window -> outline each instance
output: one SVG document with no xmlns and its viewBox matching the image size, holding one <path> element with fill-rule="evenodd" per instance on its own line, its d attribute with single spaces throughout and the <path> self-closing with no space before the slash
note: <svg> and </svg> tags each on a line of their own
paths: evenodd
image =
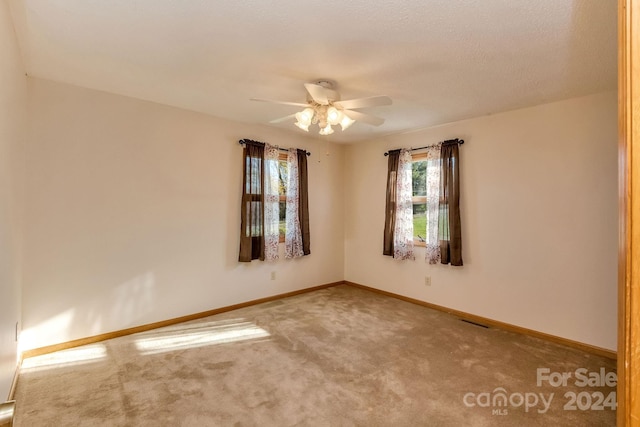
<svg viewBox="0 0 640 427">
<path fill-rule="evenodd" d="M 280 148 L 269 144 L 245 139 L 240 141 L 246 147 L 243 151 L 243 183 L 241 212 L 239 262 L 250 262 L 255 259 L 270 261 L 279 259 L 278 243 L 284 241 L 285 257 L 289 259 L 309 255 L 310 251 L 307 162 L 308 151 L 297 149 L 290 149 L 285 153 L 279 153 Z"/>
<path fill-rule="evenodd" d="M 261 206 L 261 200 L 262 186 L 261 177 L 262 159 L 257 157 L 246 157 L 247 167 L 245 169 L 249 171 L 250 179 L 247 180 L 245 193 L 249 206 L 247 213 L 248 221 L 246 221 L 247 235 L 253 235 L 257 236 L 262 234 L 260 223 L 262 219 Z M 279 242 L 285 242 L 286 220 L 286 192 L 288 180 L 288 174 L 287 153 L 280 153 L 278 160 L 279 198 Z"/>
<path fill-rule="evenodd" d="M 425 246 L 427 227 L 427 181 L 426 177 L 427 165 L 427 154 L 414 154 L 412 157 L 412 191 L 413 213 L 413 223 L 414 245 L 419 246 Z"/>
<path fill-rule="evenodd" d="M 246 178 L 244 198 L 243 202 L 246 206 L 246 230 L 245 232 L 247 236 L 257 236 L 262 235 L 262 228 L 261 224 L 262 218 L 262 167 L 262 158 L 255 155 L 248 155 L 245 160 L 246 163 L 245 168 L 247 174 Z"/>
<path fill-rule="evenodd" d="M 430 210 L 428 201 L 430 197 L 438 199 L 439 191 L 440 158 L 432 153 L 431 155 L 427 153 L 412 154 L 412 190 L 414 246 L 425 246 L 429 238 L 429 230 L 432 230 L 432 237 L 435 244 L 436 230 L 429 228 L 429 224 L 437 228 L 437 223 L 440 227 L 448 225 L 448 220 L 438 222 L 438 213 L 433 209 L 438 209 L 437 207 Z M 443 214 L 443 206 L 439 206 L 440 214 Z"/>
<path fill-rule="evenodd" d="M 279 188 L 279 242 L 285 242 L 286 222 L 286 192 L 288 180 L 288 176 L 287 153 L 280 153 L 279 158 L 278 166 Z"/>
<path fill-rule="evenodd" d="M 388 151 L 387 188 L 385 206 L 385 220 L 383 244 L 383 255 L 392 256 L 396 259 L 415 259 L 413 248 L 417 246 L 425 247 L 425 258 L 431 264 L 441 263 L 462 266 L 462 250 L 459 201 L 460 197 L 459 162 L 458 146 L 463 140 L 455 139 L 421 148 L 427 151 L 423 154 L 411 154 L 414 150 L 405 148 Z"/>
</svg>

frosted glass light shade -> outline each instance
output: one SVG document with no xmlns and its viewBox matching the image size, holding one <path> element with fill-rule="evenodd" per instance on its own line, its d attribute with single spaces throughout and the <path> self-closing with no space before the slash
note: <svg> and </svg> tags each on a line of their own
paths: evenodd
<svg viewBox="0 0 640 427">
<path fill-rule="evenodd" d="M 348 117 L 347 115 L 343 114 L 343 116 L 340 122 L 341 127 L 343 131 L 350 127 L 355 121 Z"/>
<path fill-rule="evenodd" d="M 327 121 L 332 125 L 336 125 L 340 123 L 342 114 L 339 110 L 332 106 L 327 109 Z"/>
<path fill-rule="evenodd" d="M 314 114 L 314 110 L 311 108 L 305 108 L 304 110 L 295 114 L 296 120 L 297 118 L 298 123 L 305 125 L 308 127 L 312 122 L 312 121 Z"/>
<path fill-rule="evenodd" d="M 329 135 L 333 133 L 334 132 L 332 128 L 331 129 L 331 124 L 327 124 L 326 127 L 320 129 L 319 134 L 322 135 Z"/>
<path fill-rule="evenodd" d="M 295 124 L 298 127 L 303 130 L 307 132 L 309 131 L 309 124 L 305 123 L 303 123 L 298 120 Z"/>
</svg>

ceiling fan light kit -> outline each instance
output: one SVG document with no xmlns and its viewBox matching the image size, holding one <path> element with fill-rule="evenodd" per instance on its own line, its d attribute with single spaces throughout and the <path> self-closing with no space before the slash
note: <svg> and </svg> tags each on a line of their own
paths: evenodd
<svg viewBox="0 0 640 427">
<path fill-rule="evenodd" d="M 313 83 L 308 83 L 304 85 L 308 93 L 306 104 L 252 98 L 252 100 L 270 102 L 286 105 L 301 106 L 305 107 L 302 111 L 279 119 L 272 120 L 271 123 L 279 123 L 292 117 L 296 119 L 295 126 L 307 132 L 312 124 L 318 124 L 320 135 L 331 135 L 334 131 L 332 126 L 340 125 L 343 132 L 358 120 L 376 126 L 382 125 L 384 119 L 353 110 L 362 108 L 385 105 L 389 105 L 393 102 L 386 96 L 378 96 L 340 101 L 340 95 L 334 88 L 333 82 L 325 80 L 319 80 Z"/>
<path fill-rule="evenodd" d="M 328 135 L 334 132 L 331 126 L 340 124 L 344 130 L 351 125 L 354 121 L 350 119 L 343 113 L 333 106 L 329 106 L 316 104 L 312 107 L 306 108 L 302 111 L 295 114 L 296 121 L 295 125 L 301 129 L 308 132 L 310 124 L 318 124 L 320 129 L 319 133 L 322 135 Z"/>
</svg>

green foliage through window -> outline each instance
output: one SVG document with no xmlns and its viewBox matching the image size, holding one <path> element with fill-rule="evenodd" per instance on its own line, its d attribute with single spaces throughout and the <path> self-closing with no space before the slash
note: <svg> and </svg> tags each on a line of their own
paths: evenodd
<svg viewBox="0 0 640 427">
<path fill-rule="evenodd" d="M 426 197 L 427 191 L 426 175 L 427 165 L 426 159 L 424 160 L 420 160 L 412 162 L 412 193 L 413 197 Z M 426 238 L 427 221 L 426 212 L 426 199 L 424 203 L 416 203 L 414 200 L 413 209 L 413 230 L 414 240 L 421 242 L 425 242 Z"/>
<path fill-rule="evenodd" d="M 288 180 L 288 167 L 286 157 L 283 160 L 282 155 L 279 161 L 279 166 L 278 170 L 279 174 L 279 193 L 280 197 L 279 210 L 279 229 L 280 239 L 283 240 L 285 235 L 286 225 L 286 192 Z"/>
<path fill-rule="evenodd" d="M 426 176 L 427 160 L 421 161 L 416 161 L 412 163 L 412 184 L 413 196 L 426 196 L 427 185 L 426 184 Z"/>
</svg>

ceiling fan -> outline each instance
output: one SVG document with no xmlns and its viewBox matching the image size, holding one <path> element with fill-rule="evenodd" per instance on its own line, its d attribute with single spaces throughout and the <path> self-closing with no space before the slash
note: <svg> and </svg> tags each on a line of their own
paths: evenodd
<svg viewBox="0 0 640 427">
<path fill-rule="evenodd" d="M 387 105 L 392 105 L 392 100 L 387 96 L 376 96 L 340 101 L 340 95 L 335 89 L 335 83 L 328 80 L 318 80 L 312 83 L 304 83 L 307 93 L 307 103 L 289 102 L 255 98 L 251 98 L 252 101 L 259 101 L 301 107 L 305 109 L 296 113 L 270 121 L 270 123 L 279 123 L 294 118 L 298 121 L 294 124 L 308 133 L 310 124 L 318 124 L 321 135 L 328 135 L 334 132 L 331 126 L 340 125 L 343 131 L 352 125 L 356 120 L 373 125 L 378 126 L 384 123 L 384 119 L 354 110 L 363 108 Z"/>
</svg>

